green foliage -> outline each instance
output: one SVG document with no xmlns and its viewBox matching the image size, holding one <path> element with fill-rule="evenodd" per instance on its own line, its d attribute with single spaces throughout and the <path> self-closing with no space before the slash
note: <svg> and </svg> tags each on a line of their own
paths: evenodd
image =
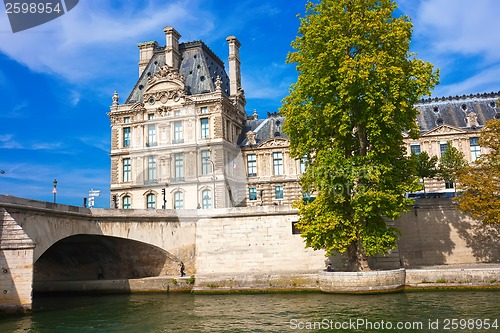
<svg viewBox="0 0 500 333">
<path fill-rule="evenodd" d="M 455 191 L 456 191 L 456 182 L 458 177 L 458 173 L 462 170 L 468 166 L 463 153 L 456 148 L 452 146 L 452 142 L 448 140 L 447 144 L 447 148 L 441 158 L 439 163 L 438 172 L 440 179 L 447 181 L 453 182 Z"/>
<path fill-rule="evenodd" d="M 461 170 L 458 174 L 458 180 L 464 190 L 463 194 L 457 198 L 460 209 L 465 212 L 476 218 L 482 219 L 484 223 L 500 223 L 500 180 L 498 176 L 500 173 L 500 139 L 500 120 L 491 120 L 486 123 L 484 128 L 481 133 L 479 143 L 482 148 L 483 153 L 479 159 L 472 165 Z"/>
<path fill-rule="evenodd" d="M 414 137 L 419 133 L 415 120 L 418 111 L 412 106 L 424 95 L 428 95 L 438 80 L 438 73 L 433 71 L 432 65 L 417 59 L 414 54 L 409 53 L 412 25 L 408 17 L 395 17 L 396 4 L 390 0 L 324 0 L 316 4 L 309 2 L 306 7 L 306 15 L 300 19 L 299 35 L 291 44 L 296 51 L 288 55 L 287 61 L 295 64 L 299 74 L 297 82 L 291 86 L 290 93 L 284 100 L 280 112 L 287 117 L 283 128 L 290 138 L 291 155 L 296 158 L 308 157 L 309 165 L 301 180 L 303 191 L 316 194 L 314 202 L 297 202 L 300 218 L 298 226 L 302 231 L 307 245 L 316 249 L 325 248 L 328 253 L 349 251 L 353 261 L 367 254 L 384 253 L 396 245 L 397 231 L 386 227 L 385 220 L 397 218 L 410 202 L 403 194 L 417 189 L 418 180 L 412 172 L 411 159 L 405 157 L 403 146 L 403 131 Z"/>
<path fill-rule="evenodd" d="M 422 179 L 424 194 L 425 192 L 425 178 L 433 178 L 437 175 L 438 171 L 437 166 L 438 160 L 437 156 L 430 157 L 427 152 L 424 151 L 417 155 L 412 154 L 412 158 L 414 161 L 417 176 Z"/>
</svg>

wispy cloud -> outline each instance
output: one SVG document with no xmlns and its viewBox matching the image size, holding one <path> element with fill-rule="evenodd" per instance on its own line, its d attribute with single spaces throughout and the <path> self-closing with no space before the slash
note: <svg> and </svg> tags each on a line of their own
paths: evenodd
<svg viewBox="0 0 500 333">
<path fill-rule="evenodd" d="M 129 2 L 121 3 L 97 0 L 88 0 L 79 2 L 77 7 L 63 16 L 45 24 L 16 34 L 4 33 L 0 34 L 0 52 L 38 72 L 57 74 L 72 82 L 82 82 L 103 75 L 109 75 L 116 70 L 116 55 L 124 54 L 128 57 L 137 56 L 133 50 L 137 42 L 145 38 L 151 39 L 151 35 L 158 32 L 158 28 L 167 24 L 182 26 L 196 22 L 203 25 L 204 19 L 202 13 L 197 13 L 196 1 L 172 1 L 167 3 L 159 1 L 150 1 L 140 6 L 136 3 Z M 0 16 L 0 31 L 9 31 L 8 21 L 4 11 Z"/>
</svg>

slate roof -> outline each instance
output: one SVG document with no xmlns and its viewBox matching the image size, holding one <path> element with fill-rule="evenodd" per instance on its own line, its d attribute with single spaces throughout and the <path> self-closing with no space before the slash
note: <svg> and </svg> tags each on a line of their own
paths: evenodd
<svg viewBox="0 0 500 333">
<path fill-rule="evenodd" d="M 219 75 L 222 82 L 222 89 L 225 94 L 229 96 L 230 91 L 229 78 L 225 70 L 224 62 L 218 57 L 201 41 L 193 41 L 195 42 L 179 43 L 179 50 L 181 61 L 179 72 L 185 77 L 186 95 L 194 95 L 216 91 L 215 82 Z M 128 104 L 139 102 L 143 102 L 143 88 L 146 87 L 148 77 L 155 74 L 161 67 L 165 65 L 165 55 L 164 53 L 165 47 L 157 47 L 152 57 L 142 73 L 125 103 Z"/>
<path fill-rule="evenodd" d="M 482 127 L 486 121 L 491 119 L 500 118 L 500 109 L 496 104 L 500 95 L 500 92 L 496 93 L 490 93 L 449 97 L 434 98 L 423 100 L 416 104 L 416 107 L 419 111 L 417 118 L 421 133 L 429 131 L 441 125 L 450 125 L 461 129 L 471 128 L 467 122 L 467 116 L 474 112 L 477 116 L 478 127 Z"/>
<path fill-rule="evenodd" d="M 246 134 L 248 131 L 252 131 L 256 134 L 255 138 L 257 146 L 271 139 L 275 138 L 279 138 L 288 139 L 288 137 L 283 131 L 283 125 L 286 118 L 276 113 L 268 113 L 268 118 L 262 119 L 248 119 L 245 124 L 245 126 L 238 140 L 238 145 L 243 148 L 248 145 Z"/>
<path fill-rule="evenodd" d="M 500 108 L 496 104 L 500 96 L 500 92 L 496 93 L 490 93 L 426 99 L 419 102 L 415 106 L 419 111 L 417 118 L 421 134 L 430 131 L 442 125 L 449 125 L 457 128 L 464 129 L 472 128 L 467 122 L 467 116 L 473 112 L 477 115 L 478 128 L 482 127 L 487 120 L 494 119 L 500 119 Z M 238 140 L 238 145 L 243 148 L 248 145 L 246 134 L 250 130 L 256 133 L 256 147 L 271 138 L 278 137 L 287 139 L 289 137 L 281 131 L 285 118 L 277 113 L 268 113 L 268 118 L 262 119 L 254 119 L 251 117 L 246 121 L 245 126 Z M 280 125 L 276 126 L 277 120 Z"/>
</svg>

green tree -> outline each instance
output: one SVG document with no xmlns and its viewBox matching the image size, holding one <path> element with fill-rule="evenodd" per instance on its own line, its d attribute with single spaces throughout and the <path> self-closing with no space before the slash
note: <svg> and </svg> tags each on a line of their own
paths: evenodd
<svg viewBox="0 0 500 333">
<path fill-rule="evenodd" d="M 452 141 L 447 141 L 447 147 L 439 162 L 438 171 L 439 178 L 448 182 L 453 182 L 454 190 L 456 194 L 456 185 L 459 172 L 468 166 L 463 153 L 456 148 L 452 146 Z"/>
<path fill-rule="evenodd" d="M 422 179 L 422 184 L 424 192 L 424 198 L 426 195 L 425 178 L 433 178 L 437 175 L 438 171 L 437 166 L 438 160 L 437 156 L 430 157 L 427 152 L 424 151 L 417 155 L 413 154 L 412 153 L 412 157 L 415 161 L 416 169 L 416 175 Z"/>
<path fill-rule="evenodd" d="M 309 203 L 302 201 L 295 203 L 299 210 L 299 226 L 307 246 L 317 249 L 325 249 L 328 254 L 347 252 L 351 270 L 369 270 L 367 256 L 379 253 L 385 253 L 396 245 L 398 230 L 386 227 L 385 221 L 397 218 L 411 202 L 402 194 L 418 189 L 418 179 L 410 170 L 411 159 L 406 157 L 403 145 L 403 131 L 416 138 L 418 130 L 415 120 L 417 112 L 413 105 L 423 96 L 428 95 L 438 80 L 438 73 L 433 71 L 433 66 L 416 58 L 409 50 L 413 25 L 406 16 L 396 17 L 396 3 L 391 0 L 324 0 L 317 3 L 307 2 L 305 16 L 301 17 L 298 35 L 291 45 L 296 50 L 288 54 L 287 62 L 296 64 L 298 78 L 283 101 L 281 113 L 287 117 L 284 128 L 290 139 L 291 155 L 296 158 L 309 156 L 309 165 L 300 182 L 305 193 L 315 193 L 316 199 Z"/>
<path fill-rule="evenodd" d="M 500 120 L 489 120 L 485 125 L 481 133 L 479 143 L 483 150 L 488 149 L 487 153 L 482 155 L 475 163 L 459 172 L 458 176 L 458 180 L 464 190 L 461 196 L 457 198 L 460 209 L 475 218 L 482 219 L 484 223 L 500 223 L 500 139 Z"/>
</svg>

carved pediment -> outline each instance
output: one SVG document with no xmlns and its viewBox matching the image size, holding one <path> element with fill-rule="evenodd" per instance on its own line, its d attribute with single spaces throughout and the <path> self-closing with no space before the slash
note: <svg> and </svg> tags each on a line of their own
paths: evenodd
<svg viewBox="0 0 500 333">
<path fill-rule="evenodd" d="M 421 137 L 429 136 L 444 135 L 460 134 L 467 133 L 467 131 L 453 126 L 447 125 L 441 125 L 433 129 L 422 134 L 421 133 Z"/>
<path fill-rule="evenodd" d="M 144 100 L 148 101 L 152 99 L 155 101 L 160 101 L 165 104 L 169 99 L 173 99 L 175 103 L 185 96 L 185 81 L 184 76 L 180 75 L 177 69 L 165 65 L 158 70 L 155 74 L 149 77 L 147 83 L 144 94 Z"/>
<path fill-rule="evenodd" d="M 273 138 L 262 143 L 259 147 L 265 148 L 280 147 L 288 147 L 289 145 L 289 141 L 285 139 L 281 138 Z"/>
</svg>

